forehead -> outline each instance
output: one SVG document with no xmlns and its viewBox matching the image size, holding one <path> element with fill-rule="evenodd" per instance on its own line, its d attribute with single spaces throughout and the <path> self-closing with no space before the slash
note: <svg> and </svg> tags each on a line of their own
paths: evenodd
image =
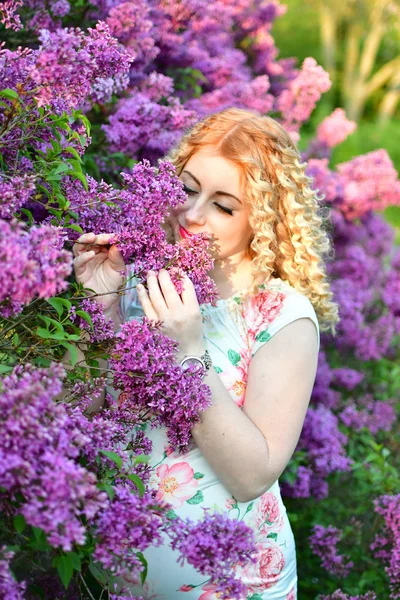
<svg viewBox="0 0 400 600">
<path fill-rule="evenodd" d="M 235 194 L 241 190 L 241 169 L 234 163 L 220 155 L 216 149 L 206 147 L 194 153 L 184 166 L 183 171 L 190 171 L 200 182 L 202 186 L 210 187 L 215 186 L 215 189 L 221 190 Z"/>
</svg>

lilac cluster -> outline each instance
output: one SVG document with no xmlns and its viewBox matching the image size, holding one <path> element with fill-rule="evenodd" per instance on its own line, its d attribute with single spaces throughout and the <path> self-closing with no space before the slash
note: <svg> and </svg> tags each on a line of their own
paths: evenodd
<svg viewBox="0 0 400 600">
<path fill-rule="evenodd" d="M 319 600 L 378 600 L 375 592 L 370 591 L 364 594 L 359 595 L 355 596 L 351 596 L 345 593 L 340 589 L 339 589 L 331 594 L 327 595 L 319 596 Z"/>
<path fill-rule="evenodd" d="M 276 109 L 281 112 L 284 126 L 291 134 L 294 140 L 297 141 L 299 137 L 298 132 L 300 125 L 307 120 L 314 109 L 322 93 L 330 89 L 331 83 L 328 75 L 316 62 L 314 58 L 306 58 L 303 63 L 302 69 L 296 77 L 290 81 L 288 88 L 282 91 L 276 102 Z"/>
<path fill-rule="evenodd" d="M 116 336 L 117 340 L 109 362 L 110 367 L 113 371 L 113 388 L 123 390 L 126 396 L 124 408 L 131 411 L 139 419 L 141 414 L 150 410 L 153 416 L 152 426 L 166 427 L 168 438 L 172 447 L 184 451 L 191 438 L 190 430 L 199 419 L 199 413 L 210 405 L 210 389 L 202 382 L 200 373 L 194 368 L 183 371 L 176 361 L 176 355 L 178 351 L 178 343 L 162 334 L 158 324 L 153 325 L 144 317 L 141 323 L 135 320 L 124 323 Z"/>
<path fill-rule="evenodd" d="M 87 34 L 79 29 L 60 29 L 55 32 L 42 30 L 39 37 L 41 44 L 40 48 L 35 53 L 35 60 L 29 71 L 29 79 L 40 89 L 34 94 L 40 106 L 56 102 L 65 110 L 81 105 L 83 101 L 89 99 L 93 102 L 105 102 L 109 101 L 113 92 L 123 90 L 128 84 L 127 75 L 132 58 L 119 48 L 117 40 L 113 38 L 108 27 L 105 23 L 98 23 L 94 29 L 89 29 Z"/>
<path fill-rule="evenodd" d="M 0 211 L 0 219 L 11 219 L 17 211 L 26 204 L 35 189 L 35 178 L 33 175 L 25 174 L 19 177 L 19 175 L 7 178 L 3 175 L 0 175 L 0 196 L 1 200 Z"/>
<path fill-rule="evenodd" d="M 338 425 L 338 418 L 325 406 L 321 405 L 315 408 L 309 408 L 305 420 L 300 440 L 297 449 L 306 451 L 308 466 L 299 465 L 296 482 L 292 485 L 286 482 L 282 485 L 282 489 L 293 497 L 307 497 L 312 496 L 319 500 L 328 496 L 328 484 L 326 480 L 329 474 L 336 471 L 346 472 L 350 470 L 352 460 L 346 454 L 344 446 L 348 438 L 340 431 Z"/>
<path fill-rule="evenodd" d="M 192 565 L 202 574 L 210 577 L 211 583 L 216 584 L 215 594 L 219 597 L 224 598 L 241 599 L 246 592 L 246 588 L 239 578 L 235 577 L 235 570 L 248 562 L 255 560 L 256 549 L 254 533 L 243 521 L 235 521 L 225 515 L 217 513 L 211 514 L 206 509 L 203 519 L 195 523 L 190 519 L 174 519 L 166 530 L 172 548 L 180 553 L 179 563 L 183 565 L 185 561 Z"/>
<path fill-rule="evenodd" d="M 7 550 L 7 546 L 0 546 L 0 597 L 9 600 L 24 600 L 25 596 L 26 584 L 25 582 L 17 582 L 15 578 L 14 578 L 10 569 L 10 563 L 15 554 L 15 551 Z"/>
<path fill-rule="evenodd" d="M 89 298 L 81 301 L 78 311 L 72 306 L 69 313 L 69 317 L 76 326 L 83 330 L 90 332 L 89 341 L 92 343 L 98 343 L 103 341 L 112 339 L 114 336 L 114 323 L 111 319 L 106 317 L 103 305 L 96 301 Z M 88 322 L 87 317 L 82 316 L 81 311 L 83 311 L 89 315 L 91 322 Z"/>
<path fill-rule="evenodd" d="M 376 557 L 382 559 L 386 564 L 385 569 L 390 581 L 390 599 L 393 600 L 400 598 L 400 494 L 390 496 L 386 495 L 380 496 L 374 500 L 374 510 L 384 518 L 384 525 L 383 532 L 376 535 L 374 540 L 370 547 Z"/>
<path fill-rule="evenodd" d="M 19 511 L 29 524 L 43 529 L 48 537 L 49 543 L 66 551 L 71 550 L 73 544 L 83 544 L 87 536 L 81 517 L 92 519 L 100 509 L 105 507 L 106 495 L 97 488 L 95 475 L 79 465 L 75 460 L 80 453 L 76 443 L 82 439 L 82 434 L 70 425 L 64 404 L 55 404 L 54 399 L 61 393 L 64 370 L 61 365 L 54 364 L 47 369 L 35 369 L 29 364 L 15 367 L 11 374 L 3 379 L 0 400 L 2 418 L 0 426 L 0 485 L 13 498 L 21 496 Z"/>
<path fill-rule="evenodd" d="M 143 155 L 142 148 L 146 149 L 145 156 L 153 161 L 163 156 L 179 139 L 187 128 L 194 124 L 197 119 L 195 112 L 181 105 L 180 101 L 174 94 L 174 84 L 172 79 L 153 71 L 140 86 L 131 90 L 131 96 L 119 100 L 116 112 L 109 119 L 109 124 L 103 126 L 112 152 L 124 152 L 131 156 L 141 159 Z"/>
<path fill-rule="evenodd" d="M 371 394 L 368 394 L 364 397 L 357 398 L 357 402 L 348 402 L 345 407 L 340 411 L 339 416 L 340 420 L 348 427 L 355 431 L 359 431 L 363 428 L 367 428 L 373 435 L 380 431 L 391 431 L 394 423 L 397 417 L 393 402 L 375 400 Z"/>
<path fill-rule="evenodd" d="M 337 549 L 337 545 L 342 536 L 340 530 L 332 526 L 324 527 L 320 525 L 314 525 L 312 534 L 309 538 L 310 547 L 313 553 L 321 558 L 321 564 L 331 574 L 339 578 L 347 577 L 355 563 L 348 561 L 345 555 L 339 554 Z"/>
<path fill-rule="evenodd" d="M 114 488 L 114 496 L 108 507 L 97 518 L 95 527 L 97 543 L 93 558 L 98 561 L 115 576 L 120 576 L 131 582 L 138 583 L 140 574 L 143 569 L 143 565 L 135 553 L 139 551 L 143 552 L 150 546 L 159 546 L 162 542 L 162 529 L 164 521 L 163 517 L 169 505 L 161 506 L 150 493 L 146 493 L 142 496 L 135 494 L 128 488 L 117 484 Z"/>
<path fill-rule="evenodd" d="M 49 225 L 44 225 L 26 230 L 16 221 L 8 222 L 0 219 L 0 259 L 2 266 L 3 284 L 0 291 L 0 314 L 5 317 L 15 316 L 22 310 L 24 305 L 30 303 L 35 297 L 48 298 L 66 289 L 68 284 L 66 280 L 72 269 L 72 256 L 70 252 L 62 249 L 64 237 L 61 230 Z"/>
</svg>

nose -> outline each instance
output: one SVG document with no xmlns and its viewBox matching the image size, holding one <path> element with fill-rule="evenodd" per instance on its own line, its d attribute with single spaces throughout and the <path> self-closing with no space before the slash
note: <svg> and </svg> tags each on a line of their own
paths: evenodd
<svg viewBox="0 0 400 600">
<path fill-rule="evenodd" d="M 204 201 L 202 201 L 200 197 L 196 199 L 187 203 L 185 212 L 185 220 L 188 225 L 198 225 L 203 226 L 206 222 L 206 209 Z"/>
</svg>

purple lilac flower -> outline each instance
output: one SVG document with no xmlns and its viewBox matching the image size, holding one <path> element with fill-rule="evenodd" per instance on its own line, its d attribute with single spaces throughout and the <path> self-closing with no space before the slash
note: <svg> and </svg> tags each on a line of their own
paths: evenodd
<svg viewBox="0 0 400 600">
<path fill-rule="evenodd" d="M 344 446 L 347 441 L 347 436 L 340 431 L 338 425 L 338 418 L 325 406 L 320 405 L 316 408 L 311 407 L 307 412 L 302 432 L 297 449 L 306 451 L 308 466 L 304 468 L 299 467 L 298 473 L 302 478 L 301 482 L 290 485 L 286 481 L 283 485 L 285 495 L 296 497 L 305 497 L 300 495 L 305 493 L 319 499 L 326 497 L 328 493 L 328 485 L 325 480 L 330 473 L 337 471 L 349 471 L 353 461 L 346 454 Z"/>
<path fill-rule="evenodd" d="M 383 532 L 376 535 L 374 541 L 370 547 L 376 557 L 382 559 L 386 564 L 385 569 L 390 581 L 390 600 L 397 600 L 400 596 L 400 494 L 395 495 L 382 495 L 374 500 L 375 512 L 381 515 L 384 519 L 384 525 Z"/>
<path fill-rule="evenodd" d="M 185 561 L 192 565 L 203 575 L 211 577 L 211 582 L 217 584 L 216 593 L 223 598 L 234 598 L 241 599 L 246 589 L 243 583 L 234 576 L 234 570 L 250 561 L 255 561 L 256 550 L 254 532 L 242 521 L 235 521 L 225 515 L 217 513 L 211 515 L 206 511 L 203 519 L 195 523 L 190 519 L 176 519 L 172 520 L 166 531 L 171 540 L 170 544 L 173 550 L 177 550 L 180 554 L 179 562 L 182 566 Z"/>
<path fill-rule="evenodd" d="M 339 589 L 332 593 L 328 595 L 324 595 L 320 597 L 320 600 L 378 600 L 376 594 L 372 591 L 368 592 L 364 594 L 355 596 L 351 596 L 345 593 L 340 589 Z"/>
<path fill-rule="evenodd" d="M 199 419 L 199 412 L 206 409 L 210 403 L 210 389 L 201 380 L 200 375 L 195 368 L 185 371 L 176 363 L 177 343 L 161 333 L 159 325 L 153 325 L 144 317 L 142 323 L 135 320 L 124 323 L 116 336 L 117 341 L 109 362 L 114 377 L 113 388 L 123 390 L 127 396 L 124 406 L 138 416 L 144 410 L 151 409 L 153 416 L 152 426 L 166 427 L 168 438 L 173 449 L 184 451 L 191 437 L 190 430 Z"/>
<path fill-rule="evenodd" d="M 323 527 L 322 525 L 314 525 L 312 535 L 308 538 L 312 552 L 317 556 L 321 558 L 321 564 L 329 573 L 339 578 L 346 577 L 350 572 L 355 563 L 348 561 L 346 556 L 338 553 L 337 545 L 342 536 L 342 532 L 334 526 Z"/>
<path fill-rule="evenodd" d="M 97 489 L 95 475 L 77 464 L 74 459 L 79 455 L 79 449 L 74 442 L 82 439 L 82 434 L 71 425 L 64 406 L 53 401 L 61 393 L 64 370 L 61 365 L 53 364 L 47 369 L 35 369 L 28 364 L 18 366 L 2 380 L 2 391 L 0 395 L 0 406 L 2 417 L 0 425 L 0 484 L 9 494 L 22 496 L 19 512 L 25 516 L 27 522 L 44 530 L 50 543 L 67 551 L 71 549 L 74 543 L 83 544 L 87 533 L 81 519 L 84 515 L 89 520 L 105 505 L 106 494 Z"/>
<path fill-rule="evenodd" d="M 4 176 L 0 175 L 0 196 L 1 200 L 0 209 L 0 218 L 5 219 L 10 219 L 16 211 L 26 204 L 35 189 L 35 176 L 26 174 L 25 175 L 12 177 L 8 180 L 4 178 Z"/>
<path fill-rule="evenodd" d="M 0 312 L 4 317 L 14 316 L 22 310 L 24 304 L 31 302 L 35 296 L 46 298 L 53 296 L 66 288 L 68 284 L 66 280 L 72 269 L 72 253 L 62 249 L 63 241 L 63 235 L 61 230 L 50 225 L 33 227 L 27 232 L 17 221 L 7 222 L 0 219 L 0 258 L 2 265 L 3 284 L 0 291 Z"/>
<path fill-rule="evenodd" d="M 10 563 L 15 553 L 15 552 L 8 550 L 6 546 L 2 546 L 0 549 L 0 597 L 9 600 L 24 600 L 25 596 L 26 584 L 25 582 L 17 582 L 14 578 L 10 570 Z"/>
<path fill-rule="evenodd" d="M 150 546 L 159 546 L 162 542 L 163 515 L 170 505 L 160 505 L 151 494 L 146 493 L 141 497 L 121 485 L 114 486 L 115 495 L 106 510 L 99 514 L 95 524 L 97 543 L 93 558 L 98 561 L 115 576 L 121 576 L 134 583 L 138 583 L 143 566 L 136 555 L 137 551 L 144 551 Z"/>
<path fill-rule="evenodd" d="M 76 310 L 74 306 L 70 308 L 69 318 L 81 329 L 90 332 L 89 342 L 93 343 L 101 342 L 103 341 L 112 339 L 114 336 L 114 322 L 105 316 L 104 308 L 100 303 L 95 300 L 89 298 L 81 301 L 80 304 L 80 309 Z M 86 312 L 91 319 L 93 325 L 93 329 L 88 321 L 79 314 L 80 310 Z"/>
<path fill-rule="evenodd" d="M 333 378 L 333 383 L 337 385 L 341 386 L 348 390 L 352 390 L 365 378 L 365 374 L 354 369 L 344 367 L 340 368 L 336 368 L 332 370 Z"/>
<path fill-rule="evenodd" d="M 114 152 L 124 152 L 135 158 L 148 158 L 154 161 L 164 155 L 179 139 L 187 128 L 194 124 L 196 120 L 196 113 L 182 106 L 179 100 L 173 93 L 173 79 L 154 72 L 141 83 L 139 88 L 131 90 L 130 96 L 119 101 L 116 112 L 109 119 L 109 125 L 102 125 L 110 145 L 110 149 Z"/>
</svg>

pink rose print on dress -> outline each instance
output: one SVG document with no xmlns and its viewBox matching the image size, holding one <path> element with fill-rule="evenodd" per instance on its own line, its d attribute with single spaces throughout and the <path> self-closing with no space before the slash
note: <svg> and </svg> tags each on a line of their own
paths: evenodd
<svg viewBox="0 0 400 600">
<path fill-rule="evenodd" d="M 259 534 L 267 535 L 272 532 L 278 532 L 282 530 L 284 526 L 284 518 L 281 512 L 279 503 L 277 498 L 272 492 L 266 492 L 259 500 L 255 511 L 253 511 L 252 520 L 256 529 L 258 530 Z"/>
<path fill-rule="evenodd" d="M 244 315 L 248 328 L 248 336 L 250 346 L 254 343 L 258 334 L 267 329 L 272 322 L 281 312 L 286 295 L 282 292 L 268 291 L 260 293 L 253 297 L 249 298 L 244 307 Z"/>
<path fill-rule="evenodd" d="M 257 559 L 256 563 L 247 563 L 244 567 L 240 567 L 240 576 L 242 581 L 248 588 L 248 592 L 256 593 L 260 593 L 276 584 L 279 580 L 283 569 L 285 565 L 285 559 L 283 554 L 278 545 L 271 540 L 264 538 L 257 542 L 256 546 L 258 550 Z"/>
<path fill-rule="evenodd" d="M 294 586 L 292 589 L 287 595 L 285 599 L 286 600 L 296 600 L 297 598 L 295 588 Z"/>
<path fill-rule="evenodd" d="M 156 496 L 157 500 L 163 500 L 171 504 L 174 508 L 183 506 L 184 502 L 192 497 L 196 494 L 199 483 L 194 477 L 194 472 L 188 463 L 180 462 L 170 466 L 163 464 L 157 467 L 156 474 L 159 479 L 158 484 L 158 488 Z"/>
<path fill-rule="evenodd" d="M 246 388 L 247 386 L 247 376 L 249 365 L 251 358 L 251 351 L 247 348 L 242 348 L 239 353 L 233 350 L 229 350 L 228 353 L 230 360 L 235 369 L 232 368 L 221 372 L 219 375 L 225 387 L 231 393 L 236 404 L 240 407 L 244 404 Z"/>
<path fill-rule="evenodd" d="M 205 590 L 205 593 L 201 594 L 201 596 L 199 596 L 199 600 L 216 600 L 222 596 L 221 592 L 216 593 L 217 586 L 214 584 L 207 584 L 202 587 L 202 590 Z"/>
</svg>

